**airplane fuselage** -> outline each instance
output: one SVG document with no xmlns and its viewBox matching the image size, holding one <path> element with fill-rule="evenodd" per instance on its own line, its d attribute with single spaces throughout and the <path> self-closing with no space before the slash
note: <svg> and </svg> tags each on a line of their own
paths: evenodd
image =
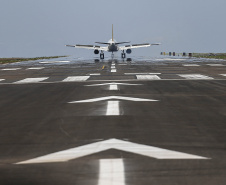
<svg viewBox="0 0 226 185">
<path fill-rule="evenodd" d="M 117 52 L 119 50 L 117 45 L 115 43 L 111 43 L 108 47 L 108 51 L 111 52 Z"/>
</svg>

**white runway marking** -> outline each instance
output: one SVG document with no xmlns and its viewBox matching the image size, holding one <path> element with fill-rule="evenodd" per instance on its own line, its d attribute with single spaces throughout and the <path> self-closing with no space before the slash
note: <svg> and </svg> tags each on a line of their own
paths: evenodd
<svg viewBox="0 0 226 185">
<path fill-rule="evenodd" d="M 91 76 L 71 76 L 67 77 L 67 78 L 62 81 L 64 82 L 71 82 L 84 81 L 89 80 L 87 79 Z"/>
<path fill-rule="evenodd" d="M 6 79 L 0 79 L 0 81 L 4 81 Z"/>
<path fill-rule="evenodd" d="M 117 72 L 117 70 L 116 69 L 112 69 L 111 72 Z"/>
<path fill-rule="evenodd" d="M 99 73 L 93 73 L 88 75 L 92 76 L 97 76 L 102 74 Z"/>
<path fill-rule="evenodd" d="M 47 64 L 60 63 L 69 63 L 71 61 L 45 61 L 41 62 L 38 62 L 42 64 Z"/>
<path fill-rule="evenodd" d="M 27 70 L 40 70 L 45 68 L 43 67 L 30 67 L 32 68 L 27 68 Z"/>
<path fill-rule="evenodd" d="M 17 164 L 24 164 L 43 163 L 60 162 L 64 162 L 82 157 L 93 154 L 97 153 L 111 149 L 121 150 L 122 151 L 129 152 L 145 156 L 158 159 L 199 159 L 201 160 L 206 159 L 210 159 L 210 158 L 184 153 L 156 147 L 140 144 L 130 142 L 117 139 L 110 139 L 108 140 L 102 141 L 74 148 L 68 149 L 63 151 L 57 152 L 28 160 L 16 163 Z"/>
<path fill-rule="evenodd" d="M 47 77 L 43 77 L 41 78 L 28 78 L 15 82 L 16 83 L 35 83 L 43 81 L 49 78 Z"/>
<path fill-rule="evenodd" d="M 162 59 L 154 59 L 157 61 L 181 61 L 186 60 L 188 59 L 183 59 L 169 58 L 166 58 Z"/>
<path fill-rule="evenodd" d="M 160 75 L 162 73 L 123 73 L 126 75 Z"/>
<path fill-rule="evenodd" d="M 99 84 L 85 85 L 86 86 L 98 86 L 111 85 L 144 85 L 142 84 L 137 84 L 123 83 L 118 83 L 112 82 L 114 83 L 105 83 Z"/>
<path fill-rule="evenodd" d="M 128 65 L 126 64 L 117 64 L 120 65 Z"/>
<path fill-rule="evenodd" d="M 215 67 L 220 66 L 218 67 L 226 66 L 222 64 L 206 64 L 213 67 Z"/>
<path fill-rule="evenodd" d="M 108 101 L 107 106 L 106 116 L 116 116 L 120 115 L 119 106 L 119 101 Z"/>
<path fill-rule="evenodd" d="M 137 79 L 140 80 L 160 80 L 161 78 L 156 75 L 136 75 Z"/>
<path fill-rule="evenodd" d="M 221 74 L 219 75 L 226 76 L 226 74 Z"/>
<path fill-rule="evenodd" d="M 115 66 L 115 63 L 112 63 L 112 66 Z"/>
<path fill-rule="evenodd" d="M 196 64 L 185 64 L 182 66 L 189 67 L 197 67 L 201 65 Z"/>
<path fill-rule="evenodd" d="M 110 85 L 109 90 L 118 90 L 118 85 Z"/>
<path fill-rule="evenodd" d="M 67 102 L 70 103 L 85 103 L 96 102 L 106 100 L 113 100 L 111 99 L 121 100 L 136 101 L 160 101 L 158 100 L 149 99 L 137 98 L 130 97 L 114 96 L 109 96 L 107 97 L 96 98 L 90 99 L 77 101 Z"/>
<path fill-rule="evenodd" d="M 4 68 L 6 69 L 1 69 L 1 70 L 5 71 L 18 70 L 22 68 Z"/>
<path fill-rule="evenodd" d="M 111 66 L 111 69 L 115 69 L 115 66 Z"/>
<path fill-rule="evenodd" d="M 206 79 L 206 80 L 210 79 L 214 79 L 214 78 L 199 74 L 184 74 L 182 75 L 178 75 L 184 78 L 194 80 L 195 79 L 199 80 L 200 79 Z"/>
<path fill-rule="evenodd" d="M 99 162 L 99 167 L 100 165 L 98 185 L 125 185 L 124 171 L 124 167 L 123 160 L 121 159 L 101 159 Z"/>
</svg>

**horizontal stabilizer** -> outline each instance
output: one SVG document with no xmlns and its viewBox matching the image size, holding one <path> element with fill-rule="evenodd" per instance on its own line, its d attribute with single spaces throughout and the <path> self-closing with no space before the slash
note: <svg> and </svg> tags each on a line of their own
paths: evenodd
<svg viewBox="0 0 226 185">
<path fill-rule="evenodd" d="M 111 43 L 101 42 L 96 42 L 95 43 L 108 45 Z"/>
<path fill-rule="evenodd" d="M 131 42 L 118 42 L 115 44 L 124 44 L 129 43 Z"/>
<path fill-rule="evenodd" d="M 66 45 L 64 46 L 71 47 L 75 47 L 75 45 Z"/>
</svg>

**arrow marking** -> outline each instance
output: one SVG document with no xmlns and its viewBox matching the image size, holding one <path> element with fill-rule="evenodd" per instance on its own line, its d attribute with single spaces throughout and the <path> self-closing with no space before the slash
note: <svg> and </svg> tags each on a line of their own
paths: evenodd
<svg viewBox="0 0 226 185">
<path fill-rule="evenodd" d="M 99 176 L 98 185 L 125 185 L 125 177 L 123 159 L 101 159 L 99 162 L 100 169 L 99 172 Z"/>
<path fill-rule="evenodd" d="M 108 140 L 102 141 L 74 148 L 46 155 L 32 159 L 16 163 L 17 164 L 24 164 L 43 163 L 64 162 L 82 157 L 93 154 L 97 153 L 111 149 L 115 149 L 123 151 L 141 155 L 153 158 L 160 159 L 210 159 L 205 157 L 184 153 L 161 148 L 155 147 L 139 144 L 134 143 L 117 139 L 110 139 Z"/>
<path fill-rule="evenodd" d="M 110 85 L 109 90 L 119 90 L 118 87 L 118 85 Z"/>
<path fill-rule="evenodd" d="M 107 106 L 106 116 L 115 116 L 120 115 L 119 106 L 119 101 L 108 101 Z"/>
<path fill-rule="evenodd" d="M 104 97 L 91 99 L 76 101 L 68 102 L 69 103 L 85 103 L 96 102 L 105 100 L 109 100 L 114 99 L 121 100 L 136 101 L 160 101 L 158 100 L 149 99 L 137 98 L 130 97 L 114 96 L 106 96 L 108 97 Z"/>
</svg>

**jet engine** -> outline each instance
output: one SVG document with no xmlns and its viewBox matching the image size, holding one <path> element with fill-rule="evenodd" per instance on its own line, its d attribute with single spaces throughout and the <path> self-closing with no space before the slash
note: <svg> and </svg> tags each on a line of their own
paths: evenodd
<svg viewBox="0 0 226 185">
<path fill-rule="evenodd" d="M 94 50 L 95 55 L 96 54 L 99 54 L 99 50 L 95 49 L 97 50 Z"/>
<path fill-rule="evenodd" d="M 126 52 L 127 54 L 131 54 L 132 52 L 132 50 L 131 49 L 127 49 Z"/>
</svg>

